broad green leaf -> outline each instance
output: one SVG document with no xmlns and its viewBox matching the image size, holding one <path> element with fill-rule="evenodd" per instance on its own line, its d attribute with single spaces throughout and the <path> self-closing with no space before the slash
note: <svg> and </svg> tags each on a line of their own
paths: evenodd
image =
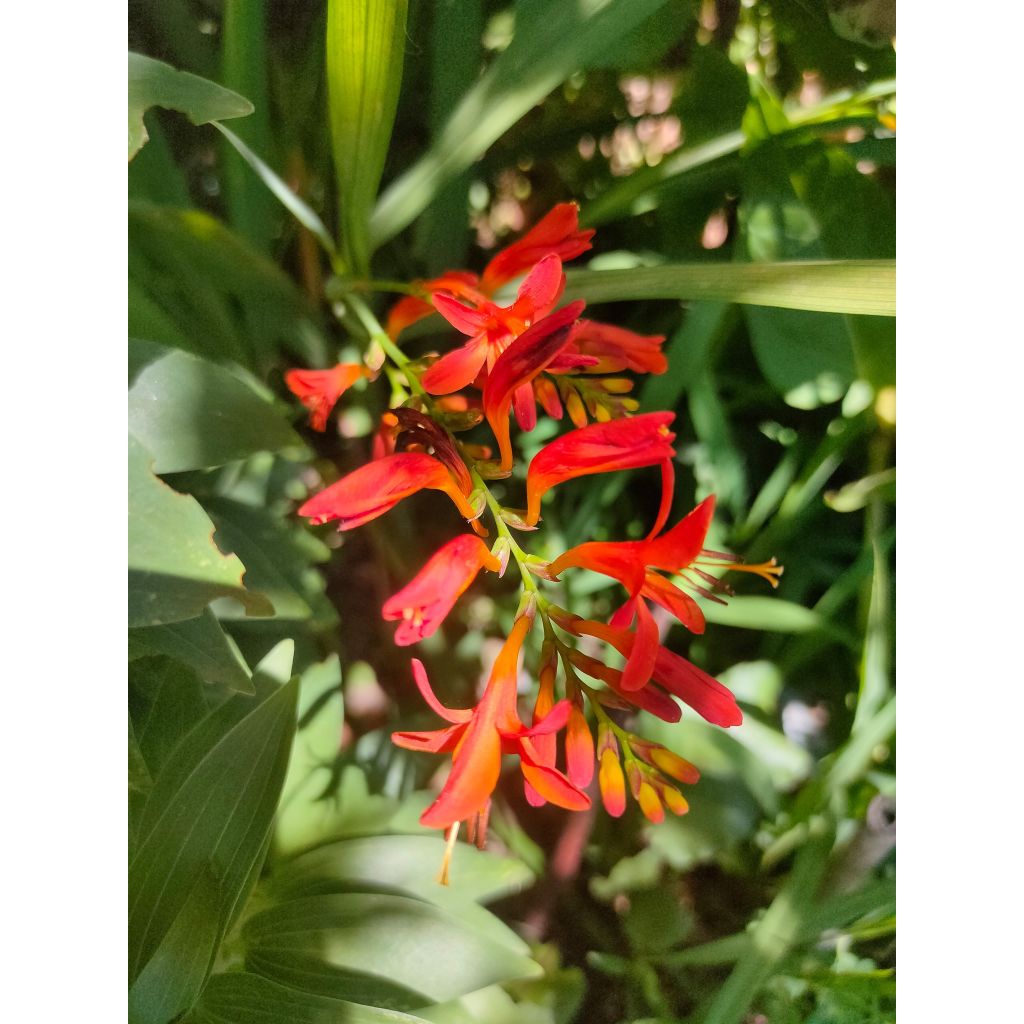
<svg viewBox="0 0 1024 1024">
<path fill-rule="evenodd" d="M 261 451 L 304 450 L 304 446 L 280 410 L 224 368 L 189 353 L 165 347 L 154 342 L 129 339 L 129 368 L 131 385 L 128 394 L 128 428 L 154 457 L 154 471 L 161 474 L 216 467 Z"/>
<path fill-rule="evenodd" d="M 567 270 L 566 300 L 582 298 L 593 304 L 626 300 L 652 299 L 713 300 L 800 310 L 814 310 L 888 316 L 895 316 L 895 260 L 862 260 L 832 261 L 820 260 L 751 264 L 683 264 L 610 271 Z"/>
<path fill-rule="evenodd" d="M 146 654 L 165 654 L 191 667 L 206 681 L 223 683 L 234 690 L 247 693 L 253 692 L 250 672 L 233 642 L 225 633 L 210 610 L 206 610 L 196 618 L 159 626 L 137 628 L 129 632 L 129 659 Z"/>
<path fill-rule="evenodd" d="M 169 65 L 140 54 L 128 52 L 128 157 L 129 161 L 145 143 L 148 137 L 143 117 L 146 111 L 153 105 L 180 111 L 185 114 L 193 124 L 200 125 L 213 121 L 245 116 L 253 112 L 253 106 L 248 100 L 232 91 L 196 75 L 176 70 Z"/>
<path fill-rule="evenodd" d="M 199 210 L 171 210 L 133 201 L 129 206 L 129 334 L 184 349 L 216 362 L 234 361 L 263 378 L 285 358 L 295 358 L 309 365 L 325 365 L 328 351 L 315 308 L 280 267 L 264 257 L 212 216 Z"/>
<path fill-rule="evenodd" d="M 802 633 L 827 627 L 827 622 L 819 614 L 810 609 L 796 603 L 772 596 L 742 596 L 730 598 L 726 605 L 708 604 L 703 607 L 707 620 L 713 624 L 784 633 Z"/>
<path fill-rule="evenodd" d="M 294 729 L 298 686 L 296 679 L 257 705 L 206 752 L 172 793 L 165 796 L 159 778 L 146 809 L 150 824 L 129 867 L 129 979 L 133 982 L 152 959 L 183 913 L 189 916 L 193 929 L 218 941 L 258 857 L 263 852 L 284 777 Z M 182 995 L 196 995 L 193 975 L 172 977 L 168 982 L 182 986 Z M 204 977 L 212 963 L 212 955 L 204 969 Z M 173 761 L 161 775 L 173 770 Z"/>
<path fill-rule="evenodd" d="M 359 1004 L 315 994 L 299 988 L 287 987 L 253 973 L 239 972 L 213 975 L 205 988 L 198 1004 L 188 1019 L 189 1024 L 422 1024 L 421 1018 L 392 1010 Z"/>
<path fill-rule="evenodd" d="M 458 917 L 420 900 L 405 896 L 353 892 L 296 899 L 273 906 L 249 919 L 244 929 L 247 968 L 285 984 L 297 984 L 311 992 L 409 1010 L 454 998 L 490 984 L 539 974 L 536 963 L 485 937 Z"/>
<path fill-rule="evenodd" d="M 248 614 L 273 615 L 273 607 L 264 596 L 247 590 L 243 584 L 244 567 L 236 556 L 222 554 L 213 541 L 213 524 L 193 497 L 173 490 L 151 472 L 152 457 L 143 445 L 129 433 L 129 626 L 153 626 L 194 618 L 215 598 L 227 596 L 242 602 Z"/>
<path fill-rule="evenodd" d="M 444 850 L 444 840 L 439 837 L 423 835 L 383 835 L 379 836 L 348 838 L 315 848 L 287 862 L 274 875 L 274 889 L 283 893 L 298 893 L 309 887 L 332 881 L 365 886 L 394 886 L 408 889 L 434 883 Z M 533 881 L 533 873 L 520 861 L 479 851 L 468 844 L 460 843 L 454 849 L 450 869 L 454 888 L 464 900 L 484 902 L 520 892 Z"/>
<path fill-rule="evenodd" d="M 328 0 L 326 67 L 335 171 L 338 183 L 343 249 L 351 270 L 364 275 L 369 267 L 369 220 L 385 162 L 401 86 L 406 30 L 407 0 Z"/>
<path fill-rule="evenodd" d="M 319 626 L 331 626 L 336 620 L 334 609 L 323 595 L 324 585 L 323 576 L 314 569 L 313 564 L 326 561 L 329 553 L 324 544 L 296 523 L 286 521 L 266 508 L 218 497 L 204 499 L 204 506 L 216 526 L 215 540 L 223 549 L 232 551 L 245 563 L 247 584 L 266 596 L 273 605 L 275 619 L 312 620 Z M 237 608 L 217 608 L 220 618 L 237 617 Z"/>
<path fill-rule="evenodd" d="M 591 60 L 616 47 L 624 35 L 659 9 L 666 0 L 578 0 L 572 3 L 533 2 L 517 4 L 515 37 L 477 82 L 463 96 L 439 138 L 422 157 L 384 192 L 373 215 L 371 226 L 372 245 L 380 246 L 408 225 L 426 208 L 444 185 L 470 167 L 501 136 L 554 89 Z"/>
</svg>

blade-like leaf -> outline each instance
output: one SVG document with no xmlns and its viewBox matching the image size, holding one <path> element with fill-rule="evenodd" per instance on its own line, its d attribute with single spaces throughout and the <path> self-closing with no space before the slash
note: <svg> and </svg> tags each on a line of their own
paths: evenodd
<svg viewBox="0 0 1024 1024">
<path fill-rule="evenodd" d="M 246 972 L 214 975 L 204 990 L 200 1000 L 189 1020 L 190 1024 L 423 1024 L 421 1018 L 391 1010 L 344 1001 L 285 986 L 258 975 Z"/>
<path fill-rule="evenodd" d="M 273 607 L 263 595 L 247 590 L 242 583 L 244 567 L 237 557 L 223 555 L 213 542 L 213 524 L 193 497 L 173 490 L 151 472 L 152 456 L 140 442 L 129 434 L 129 626 L 152 626 L 194 618 L 215 598 L 227 596 L 242 602 L 248 614 L 273 615 Z"/>
<path fill-rule="evenodd" d="M 465 93 L 440 136 L 424 156 L 386 190 L 372 216 L 371 231 L 373 246 L 378 246 L 409 225 L 446 184 L 468 168 L 508 129 L 578 69 L 619 43 L 623 35 L 657 11 L 666 0 L 579 0 L 573 3 L 534 2 L 517 4 L 515 37 L 475 86 Z"/>
<path fill-rule="evenodd" d="M 384 1001 L 393 1008 L 414 1010 L 430 1003 L 451 999 L 490 984 L 539 974 L 536 963 L 487 937 L 458 917 L 420 900 L 405 896 L 351 892 L 290 900 L 257 914 L 246 923 L 243 936 L 247 948 L 246 967 L 280 982 L 322 994 L 380 1005 Z"/>
<path fill-rule="evenodd" d="M 165 654 L 193 668 L 204 679 L 210 682 L 220 682 L 239 692 L 252 693 L 251 673 L 231 640 L 225 633 L 211 611 L 207 609 L 196 618 L 159 626 L 137 628 L 129 632 L 129 659 L 146 654 Z"/>
<path fill-rule="evenodd" d="M 234 92 L 199 76 L 177 70 L 167 64 L 136 53 L 128 52 L 128 157 L 129 161 L 145 143 L 148 137 L 143 117 L 149 107 L 158 106 L 181 111 L 197 126 L 211 121 L 245 116 L 253 112 L 253 106 L 248 100 Z"/>
<path fill-rule="evenodd" d="M 130 339 L 129 344 L 130 389 L 128 395 L 128 428 L 155 458 L 154 471 L 161 474 L 216 467 L 261 451 L 303 450 L 304 445 L 280 411 L 227 370 L 191 354 L 152 342 Z"/>
<path fill-rule="evenodd" d="M 353 272 L 366 273 L 369 262 L 368 224 L 387 153 L 401 86 L 408 0 L 328 0 L 326 64 L 333 150 L 338 187 L 344 252 Z"/>
<path fill-rule="evenodd" d="M 298 684 L 296 679 L 262 702 L 217 741 L 170 794 L 163 792 L 159 778 L 146 808 L 147 821 L 138 850 L 129 867 L 129 977 L 134 981 L 152 958 L 183 913 L 192 918 L 192 926 L 218 938 L 265 844 L 285 773 L 294 730 Z M 173 757 L 162 776 L 175 767 Z M 189 984 L 189 995 L 199 991 Z"/>
<path fill-rule="evenodd" d="M 622 270 L 596 271 L 566 271 L 565 301 L 582 298 L 593 304 L 616 301 L 647 299 L 713 300 L 800 310 L 812 310 L 885 316 L 895 316 L 895 260 L 867 260 L 827 261 L 822 260 L 750 264 L 680 264 Z"/>
</svg>

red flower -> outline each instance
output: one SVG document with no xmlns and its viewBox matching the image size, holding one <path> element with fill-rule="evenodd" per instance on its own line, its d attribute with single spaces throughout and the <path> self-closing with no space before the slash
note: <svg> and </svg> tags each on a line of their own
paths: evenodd
<svg viewBox="0 0 1024 1024">
<path fill-rule="evenodd" d="M 579 231 L 578 222 L 579 208 L 575 202 L 557 204 L 551 211 L 518 241 L 500 251 L 486 267 L 482 278 L 481 289 L 487 294 L 491 294 L 502 284 L 513 279 L 550 254 L 556 254 L 562 262 L 566 262 L 591 248 L 590 240 L 595 233 L 593 229 Z"/>
<path fill-rule="evenodd" d="M 476 535 L 463 534 L 446 543 L 428 561 L 412 581 L 386 601 L 382 611 L 384 620 L 401 620 L 395 634 L 395 643 L 399 646 L 408 646 L 434 634 L 458 599 L 470 585 L 482 567 L 498 572 L 502 564 Z"/>
<path fill-rule="evenodd" d="M 299 515 L 310 518 L 314 526 L 338 519 L 340 531 L 353 529 L 387 512 L 403 499 L 424 488 L 440 490 L 448 494 L 466 519 L 474 522 L 478 514 L 443 463 L 425 453 L 404 452 L 383 456 L 364 465 L 323 490 L 300 507 Z"/>
<path fill-rule="evenodd" d="M 464 388 L 475 380 L 485 365 L 489 371 L 499 356 L 511 342 L 533 324 L 545 316 L 555 305 L 564 287 L 564 277 L 558 256 L 551 255 L 537 263 L 520 286 L 516 300 L 508 307 L 501 307 L 480 296 L 474 309 L 443 293 L 434 295 L 434 306 L 453 326 L 471 338 L 462 347 L 446 354 L 421 375 L 421 382 L 426 391 L 432 394 L 448 394 Z"/>
<path fill-rule="evenodd" d="M 505 471 L 512 470 L 513 458 L 509 429 L 509 414 L 514 399 L 518 420 L 524 430 L 532 429 L 536 421 L 533 392 L 529 385 L 559 354 L 570 341 L 574 322 L 585 305 L 582 301 L 577 301 L 544 318 L 518 337 L 498 358 L 488 376 L 483 395 L 483 406 L 485 414 L 498 442 L 501 459 L 500 468 Z M 521 414 L 520 405 L 525 404 L 529 412 Z"/>
<path fill-rule="evenodd" d="M 616 373 L 628 370 L 639 373 L 663 374 L 668 368 L 667 359 L 660 349 L 665 339 L 664 335 L 644 336 L 616 326 L 582 319 L 573 337 L 573 349 L 582 355 L 596 357 L 597 361 L 586 371 L 596 373 Z"/>
<path fill-rule="evenodd" d="M 559 731 L 566 723 L 571 708 L 566 700 L 554 705 L 541 720 L 528 729 L 519 719 L 516 707 L 516 679 L 520 649 L 531 624 L 529 615 L 518 618 L 510 635 L 496 659 L 484 695 L 475 709 L 455 710 L 442 706 L 433 693 L 421 662 L 412 660 L 417 687 L 430 707 L 451 725 L 437 731 L 393 733 L 392 739 L 397 745 L 414 750 L 452 753 L 453 767 L 440 795 L 420 817 L 421 825 L 443 829 L 455 823 L 484 816 L 500 774 L 502 752 L 517 754 L 525 780 L 544 800 L 575 811 L 589 807 L 590 799 L 557 770 L 542 763 L 543 757 L 534 746 L 533 738 Z"/>
<path fill-rule="evenodd" d="M 325 431 L 329 414 L 343 393 L 347 390 L 361 377 L 367 375 L 367 368 L 358 364 L 339 364 L 329 370 L 310 370 L 292 369 L 285 373 L 285 382 L 290 391 L 310 410 L 310 425 L 314 430 Z"/>
<path fill-rule="evenodd" d="M 540 499 L 552 486 L 580 476 L 648 466 L 669 462 L 675 453 L 671 445 L 675 435 L 667 429 L 675 415 L 669 412 L 656 412 L 604 423 L 597 423 L 565 434 L 548 444 L 532 459 L 527 476 L 527 523 L 532 526 L 540 519 Z"/>
<path fill-rule="evenodd" d="M 386 332 L 394 341 L 407 326 L 425 318 L 435 312 L 435 307 L 429 299 L 437 292 L 442 291 L 455 295 L 460 295 L 475 301 L 483 296 L 477 291 L 479 282 L 476 275 L 468 272 L 446 271 L 443 275 L 430 280 L 413 282 L 413 287 L 420 289 L 424 293 L 424 297 L 414 295 L 403 297 L 390 310 L 386 325 Z"/>
<path fill-rule="evenodd" d="M 673 716 L 663 714 L 649 706 L 652 695 L 663 704 L 666 693 L 677 697 L 712 724 L 727 727 L 742 724 L 742 713 L 730 691 L 721 683 L 679 655 L 660 645 L 655 638 L 653 645 L 652 674 L 637 688 L 631 691 L 623 686 L 624 672 L 619 672 L 591 659 L 589 663 L 573 658 L 573 662 L 585 672 L 601 679 L 621 696 L 669 721 L 679 720 L 678 707 Z M 589 635 L 608 643 L 629 659 L 638 642 L 646 642 L 637 634 L 595 621 L 583 619 L 553 606 L 548 610 L 559 626 L 575 635 Z"/>
</svg>

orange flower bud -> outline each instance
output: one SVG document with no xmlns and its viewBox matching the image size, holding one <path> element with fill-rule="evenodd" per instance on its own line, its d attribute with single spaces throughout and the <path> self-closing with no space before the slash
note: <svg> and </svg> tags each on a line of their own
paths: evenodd
<svg viewBox="0 0 1024 1024">
<path fill-rule="evenodd" d="M 614 817 L 619 817 L 624 813 L 626 804 L 625 787 L 625 781 L 621 766 L 616 753 L 611 748 L 607 748 L 602 751 L 600 760 L 599 783 L 603 803 L 607 812 Z"/>
<path fill-rule="evenodd" d="M 652 823 L 659 823 L 664 820 L 664 810 L 657 793 L 653 786 L 644 780 L 640 786 L 637 798 L 643 813 Z"/>
</svg>

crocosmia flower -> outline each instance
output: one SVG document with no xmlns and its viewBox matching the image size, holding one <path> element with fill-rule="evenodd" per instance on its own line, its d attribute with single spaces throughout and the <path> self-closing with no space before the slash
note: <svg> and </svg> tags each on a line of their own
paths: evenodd
<svg viewBox="0 0 1024 1024">
<path fill-rule="evenodd" d="M 285 382 L 290 391 L 310 410 L 310 425 L 314 430 L 325 431 L 329 414 L 341 396 L 361 377 L 367 375 L 367 369 L 359 364 L 339 364 L 328 370 L 310 370 L 292 369 L 285 373 Z"/>
<path fill-rule="evenodd" d="M 435 312 L 435 307 L 430 300 L 438 291 L 475 300 L 480 294 L 478 276 L 468 272 L 448 271 L 435 279 L 414 282 L 413 286 L 419 290 L 424 297 L 413 295 L 403 297 L 390 310 L 386 325 L 386 333 L 394 340 L 407 327 L 425 318 Z"/>
<path fill-rule="evenodd" d="M 438 829 L 485 816 L 500 774 L 502 752 L 518 755 L 524 778 L 541 798 L 572 811 L 588 808 L 591 800 L 559 771 L 543 763 L 544 758 L 534 745 L 534 737 L 557 732 L 565 726 L 570 712 L 569 702 L 561 701 L 529 728 L 520 721 L 516 706 L 516 681 L 520 649 L 531 624 L 529 616 L 520 616 L 495 662 L 484 695 L 474 709 L 456 710 L 445 708 L 434 695 L 421 662 L 412 661 L 417 686 L 429 706 L 451 725 L 439 730 L 428 732 L 397 732 L 391 737 L 397 745 L 414 750 L 452 753 L 453 767 L 437 799 L 420 816 L 421 825 Z"/>
<path fill-rule="evenodd" d="M 476 535 L 463 534 L 446 543 L 428 561 L 412 581 L 394 595 L 384 604 L 382 612 L 385 620 L 396 620 L 400 622 L 395 634 L 395 643 L 399 646 L 407 646 L 432 635 L 438 628 L 457 600 L 474 580 L 482 567 L 498 573 L 502 564 Z"/>
<path fill-rule="evenodd" d="M 656 412 L 604 423 L 596 423 L 560 436 L 542 449 L 531 461 L 527 477 L 528 523 L 532 526 L 539 521 L 541 498 L 552 486 L 585 475 L 637 468 L 670 462 L 675 453 L 671 445 L 675 435 L 668 430 L 675 414 L 668 412 Z"/>
<path fill-rule="evenodd" d="M 473 308 L 444 293 L 434 295 L 434 306 L 451 325 L 471 338 L 462 347 L 446 354 L 421 375 L 421 383 L 429 393 L 443 395 L 460 390 L 473 382 L 485 366 L 490 370 L 499 356 L 512 341 L 552 310 L 564 287 L 564 277 L 559 257 L 551 255 L 537 263 L 520 286 L 516 300 L 508 307 L 500 307 L 481 296 Z"/>
<path fill-rule="evenodd" d="M 300 507 L 299 515 L 309 518 L 314 526 L 337 520 L 339 532 L 353 529 L 384 514 L 405 498 L 423 489 L 436 489 L 447 493 L 467 520 L 475 520 L 478 514 L 443 463 L 425 453 L 405 452 L 384 456 L 366 464 L 320 492 Z"/>
<path fill-rule="evenodd" d="M 529 231 L 521 239 L 500 251 L 486 267 L 482 278 L 481 289 L 489 295 L 502 284 L 517 277 L 545 257 L 552 254 L 557 255 L 564 263 L 592 248 L 590 240 L 595 233 L 593 229 L 580 230 L 578 223 L 579 210 L 576 203 L 570 202 L 557 205 Z"/>
<path fill-rule="evenodd" d="M 668 369 L 667 359 L 660 349 L 665 339 L 664 335 L 644 336 L 620 327 L 589 320 L 581 320 L 573 338 L 573 349 L 583 355 L 594 357 L 594 362 L 587 370 L 594 373 L 616 373 L 627 370 L 639 373 L 662 374 Z"/>
</svg>

